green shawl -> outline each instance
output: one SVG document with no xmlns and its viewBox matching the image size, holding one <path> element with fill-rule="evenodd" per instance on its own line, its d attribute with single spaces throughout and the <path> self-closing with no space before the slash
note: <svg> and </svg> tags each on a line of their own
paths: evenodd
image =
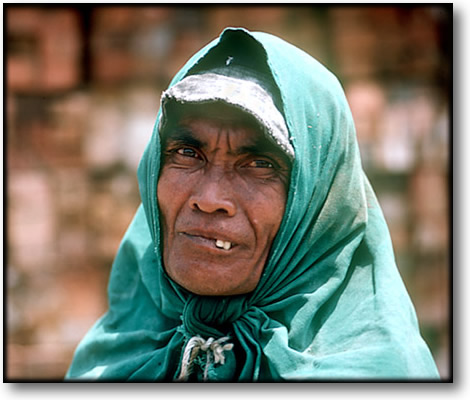
<svg viewBox="0 0 470 400">
<path fill-rule="evenodd" d="M 396 267 L 390 236 L 381 209 L 362 169 L 353 120 L 341 86 L 333 74 L 306 53 L 272 35 L 229 28 L 218 38 L 194 55 L 175 77 L 170 86 L 178 82 L 202 59 L 223 43 L 233 42 L 240 48 L 248 44 L 257 46 L 281 93 L 283 112 L 295 153 L 285 214 L 259 283 L 251 294 L 227 297 L 206 297 L 193 295 L 169 279 L 162 267 L 159 216 L 156 194 L 160 163 L 159 112 L 153 133 L 139 166 L 138 177 L 142 202 L 122 241 L 112 268 L 108 290 L 109 310 L 92 328 L 79 345 L 66 378 L 94 380 L 173 381 L 179 375 L 185 344 L 195 335 L 218 338 L 229 335 L 234 350 L 225 351 L 225 362 L 209 365 L 209 381 L 351 380 L 438 379 L 437 370 L 429 350 L 420 335 L 415 311 Z M 198 380 L 207 360 L 201 352 L 194 362 Z"/>
</svg>

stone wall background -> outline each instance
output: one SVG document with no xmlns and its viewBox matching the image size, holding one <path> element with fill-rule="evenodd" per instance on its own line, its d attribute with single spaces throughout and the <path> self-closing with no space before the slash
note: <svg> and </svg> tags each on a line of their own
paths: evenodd
<svg viewBox="0 0 470 400">
<path fill-rule="evenodd" d="M 35 5 L 5 7 L 4 66 L 6 73 L 4 104 L 5 187 L 5 295 L 6 325 L 5 336 L 6 378 L 23 380 L 62 379 L 78 342 L 107 306 L 106 287 L 113 256 L 140 201 L 135 174 L 140 156 L 152 131 L 160 96 L 174 74 L 194 52 L 218 35 L 228 25 L 274 33 L 310 53 L 338 75 L 343 84 L 354 116 L 364 165 L 380 200 L 390 228 L 399 268 L 417 310 L 422 333 L 431 348 L 443 378 L 451 374 L 450 355 L 451 270 L 450 235 L 450 143 L 452 31 L 452 12 L 441 6 L 276 6 L 96 6 L 83 4 L 75 7 Z"/>
</svg>

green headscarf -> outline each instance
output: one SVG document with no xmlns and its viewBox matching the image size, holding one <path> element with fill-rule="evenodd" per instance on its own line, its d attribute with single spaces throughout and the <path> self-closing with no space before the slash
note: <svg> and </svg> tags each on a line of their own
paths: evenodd
<svg viewBox="0 0 470 400">
<path fill-rule="evenodd" d="M 156 197 L 160 163 L 159 112 L 153 133 L 139 166 L 138 177 L 142 203 L 124 237 L 113 265 L 109 285 L 109 310 L 93 327 L 79 345 L 67 375 L 67 379 L 161 381 L 173 381 L 178 377 L 184 364 L 183 356 L 189 340 L 197 335 L 203 339 L 227 337 L 233 348 L 225 346 L 217 363 L 213 352 L 201 350 L 192 362 L 193 379 L 202 380 L 204 372 L 210 381 L 248 381 L 388 379 L 438 379 L 438 373 L 430 352 L 420 335 L 416 315 L 395 263 L 390 237 L 381 209 L 362 169 L 352 116 L 340 84 L 328 70 L 306 53 L 272 35 L 230 28 L 192 57 L 173 79 L 170 87 L 180 81 L 205 58 L 225 47 L 242 49 L 246 46 L 254 47 L 272 76 L 281 96 L 282 109 L 295 153 L 285 214 L 260 280 L 254 292 L 244 295 L 221 297 L 198 296 L 190 293 L 169 279 L 162 265 L 159 214 Z"/>
</svg>

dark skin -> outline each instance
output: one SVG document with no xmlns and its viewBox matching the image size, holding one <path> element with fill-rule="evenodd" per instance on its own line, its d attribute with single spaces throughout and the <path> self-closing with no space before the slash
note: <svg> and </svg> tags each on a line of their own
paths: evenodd
<svg viewBox="0 0 470 400">
<path fill-rule="evenodd" d="M 163 137 L 162 150 L 163 157 L 157 192 L 163 239 L 163 261 L 166 272 L 173 280 L 186 289 L 198 295 L 233 295 L 249 293 L 255 289 L 262 273 L 272 244 L 284 214 L 290 170 L 290 162 L 281 149 L 274 145 L 254 123 L 236 111 L 206 107 L 201 110 L 182 114 L 177 123 L 167 129 Z"/>
</svg>

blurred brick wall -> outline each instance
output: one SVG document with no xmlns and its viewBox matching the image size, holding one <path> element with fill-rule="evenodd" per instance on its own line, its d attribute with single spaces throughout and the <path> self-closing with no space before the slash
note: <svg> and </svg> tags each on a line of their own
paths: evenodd
<svg viewBox="0 0 470 400">
<path fill-rule="evenodd" d="M 162 90 L 187 59 L 229 25 L 275 33 L 319 59 L 338 75 L 344 85 L 356 123 L 364 166 L 376 191 L 390 227 L 399 267 L 418 312 L 422 333 L 430 345 L 443 377 L 449 373 L 449 157 L 449 101 L 451 16 L 441 7 L 277 6 L 146 7 L 82 5 L 78 7 L 12 6 L 6 7 L 6 67 L 7 229 L 7 370 L 9 379 L 60 379 L 66 371 L 76 345 L 97 318 L 106 310 L 106 286 L 113 257 L 140 200 L 135 176 L 137 165 L 153 126 Z"/>
</svg>

